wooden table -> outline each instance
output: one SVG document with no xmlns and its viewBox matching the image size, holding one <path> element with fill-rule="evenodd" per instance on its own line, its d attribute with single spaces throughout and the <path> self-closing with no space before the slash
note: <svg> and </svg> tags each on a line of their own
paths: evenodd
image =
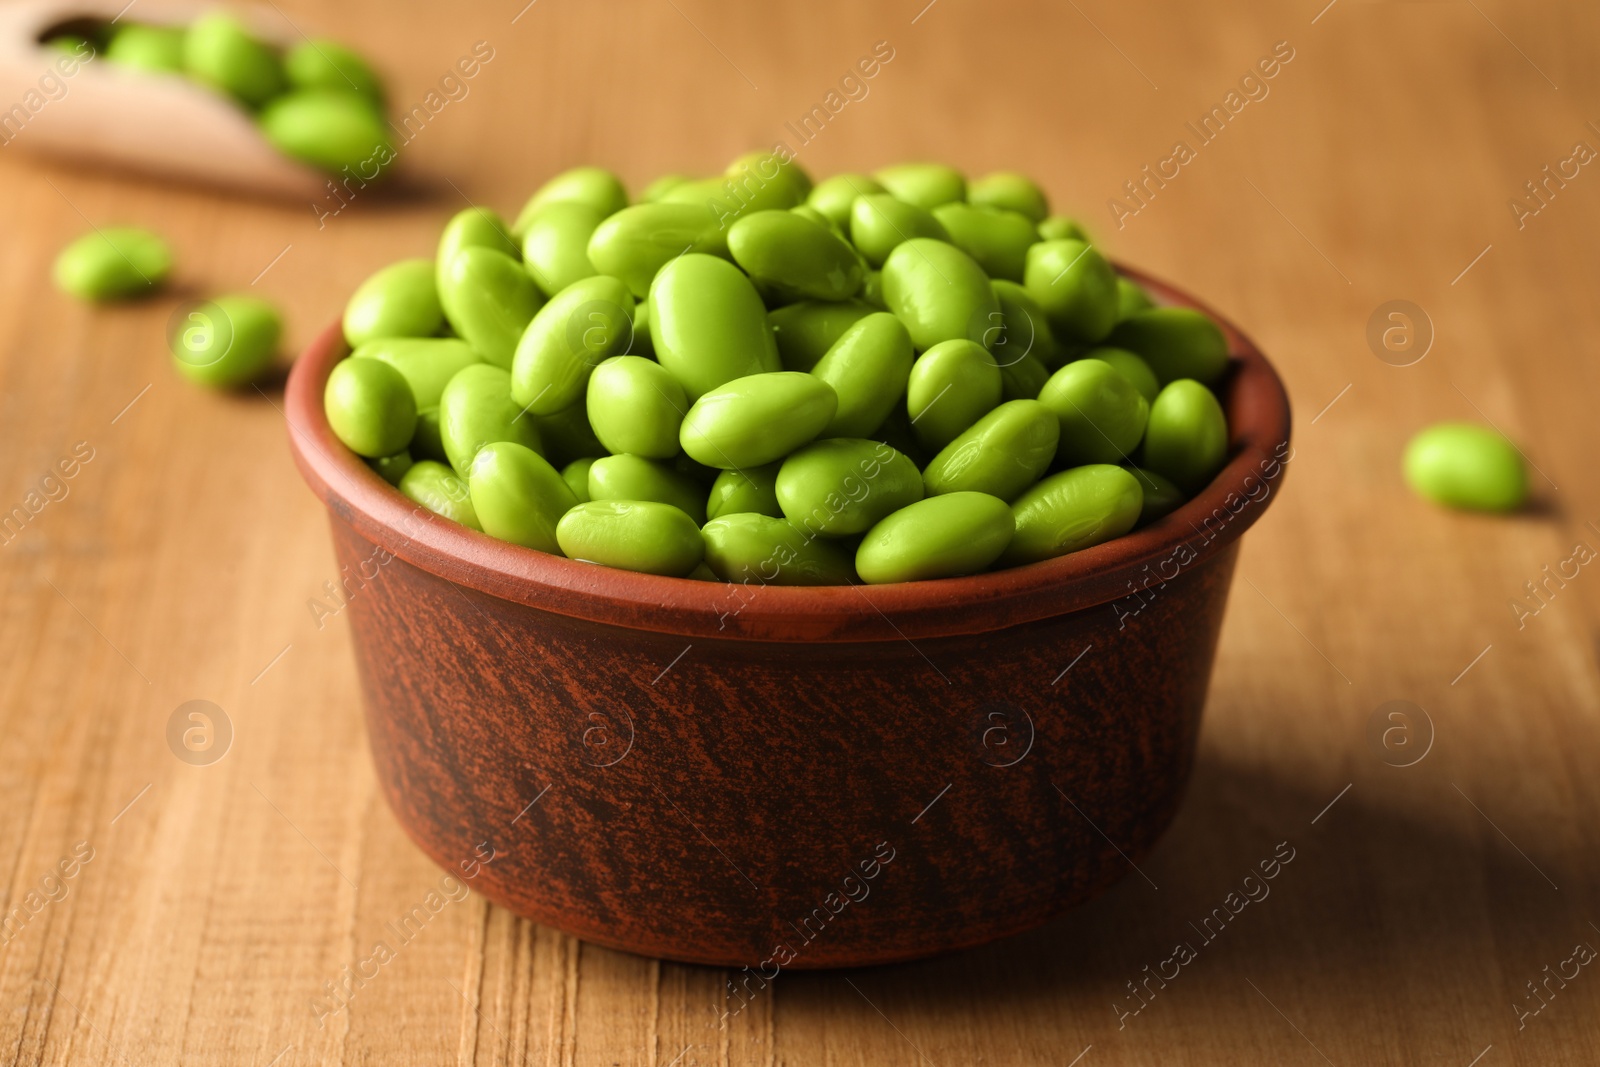
<svg viewBox="0 0 1600 1067">
<path fill-rule="evenodd" d="M 0 457 L 0 506 L 31 509 L 0 550 L 0 858 L 9 923 L 0 953 L 0 1061 L 22 1064 L 931 1064 L 1589 1064 L 1600 1060 L 1600 973 L 1578 961 L 1600 943 L 1600 567 L 1551 567 L 1600 549 L 1596 418 L 1600 172 L 1571 160 L 1576 142 L 1600 148 L 1599 18 L 1593 5 L 1405 2 L 993 5 L 960 0 L 731 6 L 703 0 L 486 0 L 476 5 L 282 2 L 284 18 L 364 43 L 409 109 L 481 40 L 494 54 L 471 81 L 448 82 L 404 152 L 420 190 L 397 197 L 364 192 L 345 208 L 266 204 L 31 163 L 0 147 Z M 1120 258 L 1187 286 L 1249 328 L 1282 369 L 1298 408 L 1297 453 L 1282 501 L 1248 538 L 1222 641 L 1193 787 L 1177 821 L 1137 874 L 1037 934 L 930 962 L 854 973 L 790 973 L 722 1028 L 724 974 L 594 949 L 469 897 L 449 902 L 338 1010 L 319 999 L 441 876 L 403 836 L 373 787 L 345 623 L 312 609 L 336 575 L 321 511 L 290 465 L 276 395 L 210 396 L 173 376 L 161 335 L 181 297 L 226 290 L 259 291 L 286 307 L 291 351 L 336 315 L 353 284 L 385 261 L 428 252 L 440 222 L 469 199 L 510 211 L 550 171 L 585 160 L 614 166 L 635 186 L 666 169 L 703 172 L 780 138 L 818 175 L 915 156 L 1031 171 Z M 1511 519 L 1451 515 L 1412 498 L 1397 471 L 1404 441 L 1425 422 L 1488 420 L 1519 440 L 1536 469 L 1540 506 Z M 90 310 L 50 288 L 49 259 L 91 222 L 158 226 L 177 245 L 180 291 L 133 306 Z M 233 732 L 224 759 L 200 766 L 175 759 L 167 731 L 181 704 L 198 698 L 222 707 Z M 792 130 L 880 40 L 893 56 L 803 143 Z M 1412 301 L 1413 348 L 1369 347 L 1369 318 L 1390 300 Z M 1205 921 L 1274 852 L 1294 858 L 1223 926 Z M 1277 47 L 1275 77 L 1246 82 L 1231 113 L 1227 94 Z M 1192 130 L 1215 105 L 1224 121 L 1208 143 Z M 1565 171 L 1536 202 L 1523 185 Z M 1425 709 L 1390 721 L 1391 700 Z M 1165 964 L 1181 941 L 1196 958 Z"/>
</svg>

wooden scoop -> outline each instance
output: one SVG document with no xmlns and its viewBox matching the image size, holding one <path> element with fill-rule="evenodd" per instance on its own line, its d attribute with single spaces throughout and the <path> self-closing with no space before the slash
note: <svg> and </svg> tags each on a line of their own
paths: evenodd
<svg viewBox="0 0 1600 1067">
<path fill-rule="evenodd" d="M 88 21 L 111 22 L 133 5 L 123 0 L 22 0 L 0 4 L 0 154 L 33 152 L 71 158 L 100 166 L 213 185 L 264 196 L 320 200 L 329 176 L 279 153 L 263 136 L 248 113 L 228 98 L 183 76 L 119 68 L 98 54 L 86 62 L 42 45 L 42 39 Z M 202 9 L 141 1 L 127 16 L 142 22 L 181 25 L 192 21 Z M 264 19 L 247 11 L 238 13 L 264 40 L 282 42 L 282 34 L 263 28 Z"/>
</svg>

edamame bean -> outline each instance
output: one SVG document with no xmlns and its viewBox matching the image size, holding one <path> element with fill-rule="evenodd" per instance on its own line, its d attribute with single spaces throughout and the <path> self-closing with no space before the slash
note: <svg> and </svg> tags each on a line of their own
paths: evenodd
<svg viewBox="0 0 1600 1067">
<path fill-rule="evenodd" d="M 670 463 L 625 454 L 601 457 L 592 464 L 589 471 L 589 496 L 591 500 L 651 500 L 674 506 L 699 524 L 705 521 L 706 490 L 690 476 L 676 469 Z"/>
<path fill-rule="evenodd" d="M 713 519 L 702 527 L 706 564 L 719 579 L 743 584 L 797 586 L 853 584 L 856 576 L 850 556 L 841 545 L 812 536 L 787 520 L 754 513 L 733 513 Z"/>
<path fill-rule="evenodd" d="M 949 233 L 929 211 L 884 194 L 867 194 L 857 198 L 852 205 L 849 223 L 850 240 L 872 268 L 881 268 L 893 250 L 904 241 L 914 238 L 927 238 L 949 241 Z"/>
<path fill-rule="evenodd" d="M 1138 480 L 1124 468 L 1103 464 L 1090 464 L 1065 471 L 1042 480 L 1020 496 L 1012 506 L 1017 529 L 1001 560 L 1006 567 L 1041 561 L 1103 543 L 1130 531 L 1141 517 L 1142 495 Z"/>
<path fill-rule="evenodd" d="M 997 363 L 1003 368 L 1028 355 L 1035 357 L 1049 370 L 1059 366 L 1063 359 L 1062 345 L 1055 338 L 1043 309 L 1021 285 L 1004 279 L 991 280 L 991 287 L 999 306 L 998 330 L 992 324 L 981 340 L 995 357 Z"/>
<path fill-rule="evenodd" d="M 1038 400 L 1025 399 L 1006 402 L 995 408 L 940 451 L 924 470 L 924 483 L 928 496 L 978 491 L 1009 502 L 1044 475 L 1056 455 L 1061 427 L 1054 412 Z"/>
<path fill-rule="evenodd" d="M 1062 239 L 1043 241 L 1028 248 L 1024 278 L 1025 288 L 1044 310 L 1057 338 L 1093 342 L 1103 339 L 1115 324 L 1117 312 L 1116 276 L 1108 262 L 1091 246 L 1080 240 Z"/>
<path fill-rule="evenodd" d="M 535 420 L 511 397 L 511 375 L 496 366 L 481 363 L 467 366 L 450 379 L 441 396 L 439 406 L 440 434 L 444 451 L 452 467 L 466 477 L 479 450 L 492 443 L 513 442 L 536 452 L 541 450 L 541 441 Z"/>
<path fill-rule="evenodd" d="M 774 340 L 783 370 L 809 372 L 849 328 L 875 310 L 872 306 L 857 301 L 833 302 L 798 302 L 767 313 L 767 323 Z"/>
<path fill-rule="evenodd" d="M 882 293 L 882 276 L 880 270 L 870 270 L 865 272 L 861 291 L 859 295 L 860 300 L 870 305 L 875 309 L 887 311 L 888 309 Z"/>
<path fill-rule="evenodd" d="M 771 463 L 765 465 L 743 469 L 728 469 L 720 471 L 711 486 L 706 508 L 707 519 L 713 519 L 726 515 L 753 513 L 781 518 L 782 512 L 776 497 L 776 479 L 781 463 Z"/>
<path fill-rule="evenodd" d="M 597 457 L 587 457 L 574 460 L 561 469 L 561 476 L 580 503 L 589 502 L 588 483 L 589 472 Z"/>
<path fill-rule="evenodd" d="M 483 362 L 476 352 L 462 340 L 450 338 L 387 337 L 360 345 L 351 354 L 351 358 L 371 358 L 386 362 L 400 372 L 409 384 L 419 410 L 438 406 L 446 385 L 462 368 Z"/>
<path fill-rule="evenodd" d="M 902 201 L 930 211 L 940 205 L 963 200 L 967 194 L 964 175 L 943 163 L 897 163 L 875 171 L 873 177 L 883 185 L 889 193 Z"/>
<path fill-rule="evenodd" d="M 834 438 L 818 441 L 790 454 L 781 465 L 775 485 L 776 496 L 785 517 L 810 535 L 845 536 L 864 532 L 888 514 L 924 497 L 923 480 L 913 460 L 884 443 L 865 439 Z"/>
<path fill-rule="evenodd" d="M 1151 405 L 1140 465 L 1167 477 L 1181 488 L 1191 493 L 1203 487 L 1222 467 L 1228 447 L 1228 430 L 1224 414 L 1215 396 L 1203 385 L 1191 379 L 1180 379 L 1166 385 Z"/>
<path fill-rule="evenodd" d="M 833 418 L 839 400 L 830 384 L 812 375 L 785 370 L 740 377 L 699 396 L 684 418 L 678 438 L 685 453 L 695 460 L 712 467 L 726 469 L 752 467 L 775 461 L 817 437 Z"/>
<path fill-rule="evenodd" d="M 1022 214 L 1037 226 L 1048 216 L 1048 199 L 1043 190 L 1027 176 L 1014 172 L 995 172 L 975 180 L 968 185 L 967 202 L 975 206 L 1004 209 Z"/>
<path fill-rule="evenodd" d="M 897 246 L 883 264 L 883 293 L 889 309 L 904 323 L 917 349 L 925 351 L 942 342 L 963 339 L 981 343 L 987 330 L 1000 321 L 1000 307 L 986 275 L 971 257 L 947 242 L 926 238 L 914 238 Z"/>
<path fill-rule="evenodd" d="M 1001 402 L 1003 387 L 1000 371 L 992 356 L 977 342 L 959 339 L 940 343 L 927 350 L 915 362 L 908 378 L 907 409 L 917 440 L 931 452 L 937 452 Z"/>
<path fill-rule="evenodd" d="M 150 73 L 178 73 L 184 70 L 184 49 L 185 31 L 180 27 L 127 23 L 114 28 L 106 47 L 105 58 L 114 63 Z"/>
<path fill-rule="evenodd" d="M 460 211 L 447 222 L 441 234 L 435 258 L 438 286 L 442 290 L 447 266 L 457 253 L 468 247 L 489 248 L 516 260 L 521 256 L 520 245 L 510 233 L 503 219 L 490 208 L 474 206 Z"/>
<path fill-rule="evenodd" d="M 724 172 L 725 183 L 732 193 L 734 201 L 744 205 L 741 215 L 763 210 L 794 207 L 805 202 L 813 187 L 810 177 L 797 162 L 763 150 L 757 150 L 742 155 L 731 162 Z"/>
<path fill-rule="evenodd" d="M 409 449 L 417 460 L 427 459 L 448 465 L 448 458 L 443 445 L 439 411 L 438 406 L 418 409 L 416 428 Z"/>
<path fill-rule="evenodd" d="M 363 57 L 338 42 L 325 38 L 305 39 L 287 51 L 283 61 L 285 74 L 290 85 L 299 89 L 315 89 L 355 93 L 381 108 L 385 96 L 381 80 Z"/>
<path fill-rule="evenodd" d="M 1023 280 L 1028 248 L 1039 241 L 1034 223 L 1019 213 L 1000 209 L 975 207 L 965 203 L 956 202 L 942 205 L 933 210 L 933 215 L 950 235 L 951 242 L 974 259 L 990 278 L 1019 282 Z"/>
<path fill-rule="evenodd" d="M 335 364 L 325 386 L 324 405 L 330 426 L 341 442 L 359 455 L 371 458 L 388 456 L 404 450 L 412 438 L 416 422 L 416 405 L 409 386 L 403 376 L 389 365 L 377 360 L 347 358 Z"/>
<path fill-rule="evenodd" d="M 443 324 L 443 312 L 439 301 L 433 260 L 416 258 L 401 261 L 382 268 L 362 282 L 348 301 L 343 317 L 344 337 L 352 349 L 377 338 L 428 338 L 437 334 Z"/>
<path fill-rule="evenodd" d="M 1161 385 L 1154 372 L 1147 363 L 1135 354 L 1124 349 L 1104 346 L 1084 351 L 1082 359 L 1097 359 L 1108 364 L 1131 383 L 1148 402 L 1153 402 L 1160 391 Z"/>
<path fill-rule="evenodd" d="M 1406 481 L 1417 494 L 1437 504 L 1455 508 L 1496 512 L 1513 511 L 1523 506 L 1528 496 L 1528 481 L 1525 460 L 1514 444 L 1490 428 L 1469 423 L 1438 423 L 1419 432 L 1406 447 L 1403 466 Z"/>
<path fill-rule="evenodd" d="M 736 263 L 756 282 L 770 287 L 786 303 L 802 299 L 838 301 L 852 297 L 860 288 L 863 272 L 854 250 L 826 226 L 784 209 L 746 213 L 728 229 L 728 247 Z"/>
<path fill-rule="evenodd" d="M 1009 401 L 1022 399 L 1035 400 L 1052 374 L 1043 363 L 1030 354 L 1025 354 L 1012 362 L 1000 364 L 1002 383 L 1002 401 Z"/>
<path fill-rule="evenodd" d="M 654 348 L 649 326 L 649 305 L 647 300 L 638 303 L 634 306 L 632 340 L 624 354 L 644 356 L 654 358 Z"/>
<path fill-rule="evenodd" d="M 557 201 L 547 204 L 538 211 L 522 230 L 522 256 L 525 266 L 544 296 L 550 298 L 573 283 L 598 273 L 587 255 L 588 242 L 604 218 L 598 210 L 588 204 L 571 201 Z"/>
<path fill-rule="evenodd" d="M 473 456 L 467 478 L 471 502 L 485 534 L 540 551 L 559 554 L 561 550 L 555 529 L 564 514 L 579 503 L 561 476 L 540 454 L 523 445 L 507 439 L 485 445 Z"/>
<path fill-rule="evenodd" d="M 858 548 L 855 561 L 858 574 L 869 585 L 940 578 L 971 574 L 984 570 L 1005 551 L 1014 534 L 1015 524 L 1011 508 L 1002 499 L 980 492 L 959 491 L 923 499 L 885 517 L 867 532 Z"/>
<path fill-rule="evenodd" d="M 607 451 L 594 432 L 584 403 L 579 402 L 564 410 L 548 416 L 533 416 L 539 429 L 542 446 L 540 450 L 553 465 L 564 464 L 576 459 L 604 455 Z"/>
<path fill-rule="evenodd" d="M 639 203 L 654 203 L 659 201 L 671 190 L 692 180 L 689 176 L 681 174 L 666 174 L 650 182 L 640 193 L 638 199 Z"/>
<path fill-rule="evenodd" d="M 591 374 L 597 365 L 628 347 L 632 333 L 633 299 L 620 279 L 599 275 L 574 282 L 537 311 L 516 345 L 512 365 L 512 396 L 536 415 L 554 414 L 582 401 Z"/>
<path fill-rule="evenodd" d="M 1105 361 L 1084 358 L 1068 364 L 1052 375 L 1037 399 L 1057 415 L 1060 425 L 1059 464 L 1070 467 L 1086 464 L 1126 462 L 1143 438 L 1151 406 L 1134 385 Z"/>
<path fill-rule="evenodd" d="M 1141 286 L 1129 279 L 1119 275 L 1117 279 L 1118 305 L 1118 322 L 1123 321 L 1142 311 L 1152 308 L 1155 304 L 1149 295 Z"/>
<path fill-rule="evenodd" d="M 1189 378 L 1211 385 L 1221 378 L 1228 366 L 1228 346 L 1221 329 L 1206 315 L 1190 308 L 1158 307 L 1138 312 L 1117 324 L 1111 334 L 1109 343 L 1133 352 L 1143 358 L 1163 384 L 1182 378 Z"/>
<path fill-rule="evenodd" d="M 470 246 L 456 252 L 443 272 L 439 286 L 440 305 L 452 327 L 483 359 L 497 367 L 509 369 L 527 326 L 544 304 L 533 281 L 517 260 L 487 247 Z"/>
<path fill-rule="evenodd" d="M 1187 500 L 1182 490 L 1166 477 L 1150 470 L 1130 466 L 1130 471 L 1139 483 L 1143 497 L 1138 526 L 1147 525 L 1173 512 Z"/>
<path fill-rule="evenodd" d="M 176 369 L 190 381 L 213 388 L 233 388 L 249 384 L 261 378 L 272 369 L 282 334 L 282 317 L 270 302 L 257 297 L 237 294 L 220 296 L 194 309 L 174 337 L 171 351 Z"/>
<path fill-rule="evenodd" d="M 641 357 L 624 355 L 607 359 L 595 369 L 587 384 L 586 402 L 590 423 L 601 443 L 611 453 L 631 453 L 649 458 L 671 459 L 679 452 L 679 431 L 690 405 L 682 389 L 667 371 L 655 362 Z"/>
<path fill-rule="evenodd" d="M 807 204 L 818 211 L 836 226 L 842 228 L 849 226 L 852 206 L 857 198 L 864 195 L 885 194 L 886 190 L 877 180 L 863 174 L 841 173 L 825 179 L 813 188 L 807 199 Z"/>
<path fill-rule="evenodd" d="M 184 41 L 184 65 L 191 76 L 235 97 L 248 106 L 258 106 L 283 92 L 286 84 L 282 64 L 274 51 L 255 37 L 233 16 L 221 11 L 212 11 L 202 15 L 190 25 Z"/>
<path fill-rule="evenodd" d="M 700 205 L 670 202 L 633 205 L 608 217 L 595 228 L 585 253 L 597 272 L 622 279 L 633 295 L 640 300 L 648 296 L 652 282 L 661 268 L 686 252 L 709 253 L 726 244 L 714 218 Z"/>
<path fill-rule="evenodd" d="M 425 459 L 415 462 L 402 478 L 398 487 L 405 496 L 432 512 L 472 529 L 482 531 L 482 527 L 473 508 L 467 483 L 449 467 L 440 462 Z"/>
<path fill-rule="evenodd" d="M 650 289 L 650 328 L 657 359 L 682 386 L 691 400 L 736 378 L 780 370 L 776 344 L 767 324 L 766 310 L 753 284 L 734 264 L 710 255 L 689 253 L 678 257 L 659 271 Z"/>
<path fill-rule="evenodd" d="M 397 156 L 389 137 L 388 124 L 367 98 L 348 91 L 315 89 L 293 91 L 276 97 L 265 104 L 257 119 L 264 136 L 282 153 L 327 171 L 338 172 L 348 169 L 367 182 L 378 177 Z"/>
<path fill-rule="evenodd" d="M 580 503 L 561 518 L 555 531 L 561 550 L 570 558 L 637 572 L 684 578 L 702 562 L 704 547 L 699 527 L 679 509 L 659 502 L 607 500 Z"/>
<path fill-rule="evenodd" d="M 909 333 L 894 315 L 880 312 L 865 316 L 849 327 L 810 372 L 832 387 L 838 398 L 837 409 L 820 436 L 864 438 L 874 433 L 901 400 L 915 358 Z"/>
<path fill-rule="evenodd" d="M 826 228 L 831 232 L 843 239 L 843 235 L 836 225 L 820 212 L 806 204 L 802 204 L 792 208 L 788 209 L 789 212 Z"/>
<path fill-rule="evenodd" d="M 1091 240 L 1086 230 L 1077 220 L 1064 216 L 1050 216 L 1039 223 L 1037 228 L 1041 241 L 1068 239 L 1075 240 L 1088 244 Z"/>
<path fill-rule="evenodd" d="M 82 236 L 65 247 L 56 258 L 53 269 L 54 282 L 61 290 L 85 300 L 102 301 L 132 297 L 152 292 L 165 282 L 172 268 L 172 252 L 166 241 L 152 231 L 135 227 L 104 227 Z"/>
<path fill-rule="evenodd" d="M 592 166 L 581 166 L 558 173 L 532 194 L 519 213 L 512 230 L 517 237 L 525 234 L 533 219 L 549 204 L 557 202 L 574 202 L 587 205 L 603 218 L 614 214 L 629 206 L 626 191 L 617 176 L 606 169 Z"/>
<path fill-rule="evenodd" d="M 367 459 L 368 465 L 391 485 L 398 487 L 401 480 L 414 463 L 413 458 L 408 450 L 403 450 L 393 455 Z"/>
</svg>

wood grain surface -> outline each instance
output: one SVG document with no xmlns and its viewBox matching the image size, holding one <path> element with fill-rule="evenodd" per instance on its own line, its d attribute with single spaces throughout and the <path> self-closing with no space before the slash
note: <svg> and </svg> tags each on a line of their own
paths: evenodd
<svg viewBox="0 0 1600 1067">
<path fill-rule="evenodd" d="M 0 902 L 0 1062 L 23 1064 L 435 1065 L 972 1064 L 1589 1064 L 1600 1060 L 1600 975 L 1587 963 L 1600 943 L 1600 567 L 1600 480 L 1596 427 L 1600 173 L 1580 161 L 1600 147 L 1600 12 L 1580 3 L 1290 1 L 980 4 L 967 0 L 739 5 L 696 0 L 283 3 L 284 19 L 360 42 L 390 76 L 398 106 L 442 104 L 411 126 L 406 188 L 321 206 L 266 204 L 29 161 L 0 146 L 0 510 L 26 514 L 0 537 Z M 338 578 L 323 514 L 289 463 L 276 391 L 216 397 L 171 374 L 162 331 L 183 297 L 251 289 L 283 303 L 291 351 L 337 314 L 349 289 L 381 263 L 429 251 L 440 222 L 469 199 L 510 211 L 553 169 L 586 161 L 615 166 L 635 187 L 662 170 L 710 171 L 743 149 L 784 139 L 815 174 L 920 156 L 1040 174 L 1058 205 L 1083 216 L 1112 253 L 1191 290 L 1249 329 L 1283 372 L 1298 410 L 1297 452 L 1282 500 L 1244 542 L 1189 798 L 1157 849 L 1109 893 L 1037 934 L 917 965 L 781 976 L 723 1025 L 729 974 L 595 949 L 455 892 L 402 834 L 374 789 L 345 620 L 314 606 Z M 1414 500 L 1397 473 L 1403 442 L 1429 420 L 1489 420 L 1520 441 L 1538 472 L 1539 506 L 1513 519 L 1450 515 Z M 130 307 L 85 309 L 49 287 L 50 257 L 91 224 L 127 221 L 169 233 L 180 258 L 176 291 Z M 223 756 L 207 764 L 176 759 L 168 725 L 188 700 L 213 701 L 232 727 Z M 1369 319 L 1393 299 L 1420 307 L 1432 341 L 1419 363 L 1368 344 Z M 882 40 L 893 54 L 806 143 L 791 130 Z M 473 79 L 439 83 L 480 40 L 494 51 Z M 1137 203 L 1122 188 L 1148 165 L 1173 175 Z M 1225 121 L 1208 142 L 1189 130 L 1216 106 Z M 1275 77 L 1239 85 L 1277 47 Z M 69 87 L 28 122 L 74 106 Z M 706 878 L 729 876 L 708 848 Z"/>
</svg>

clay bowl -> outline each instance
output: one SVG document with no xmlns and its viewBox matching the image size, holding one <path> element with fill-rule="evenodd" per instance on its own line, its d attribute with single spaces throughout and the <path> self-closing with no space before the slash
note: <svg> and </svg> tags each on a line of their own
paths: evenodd
<svg viewBox="0 0 1600 1067">
<path fill-rule="evenodd" d="M 972 577 L 874 587 L 789 588 L 695 582 L 607 569 L 499 542 L 418 509 L 335 440 L 320 405 L 329 369 L 347 353 L 336 324 L 321 335 L 293 368 L 286 396 L 292 450 L 304 477 L 329 510 L 379 783 L 402 826 L 427 855 L 498 905 L 589 941 L 646 955 L 774 973 L 779 969 L 869 965 L 921 957 L 1028 931 L 1127 876 L 1172 820 L 1186 784 L 1240 537 L 1275 497 L 1289 454 L 1290 407 L 1279 377 L 1248 338 L 1224 323 L 1234 360 L 1222 393 L 1231 428 L 1231 460 L 1210 486 L 1172 516 L 1118 540 L 1044 563 Z M 1169 287 L 1128 271 L 1164 303 L 1200 306 Z"/>
</svg>

